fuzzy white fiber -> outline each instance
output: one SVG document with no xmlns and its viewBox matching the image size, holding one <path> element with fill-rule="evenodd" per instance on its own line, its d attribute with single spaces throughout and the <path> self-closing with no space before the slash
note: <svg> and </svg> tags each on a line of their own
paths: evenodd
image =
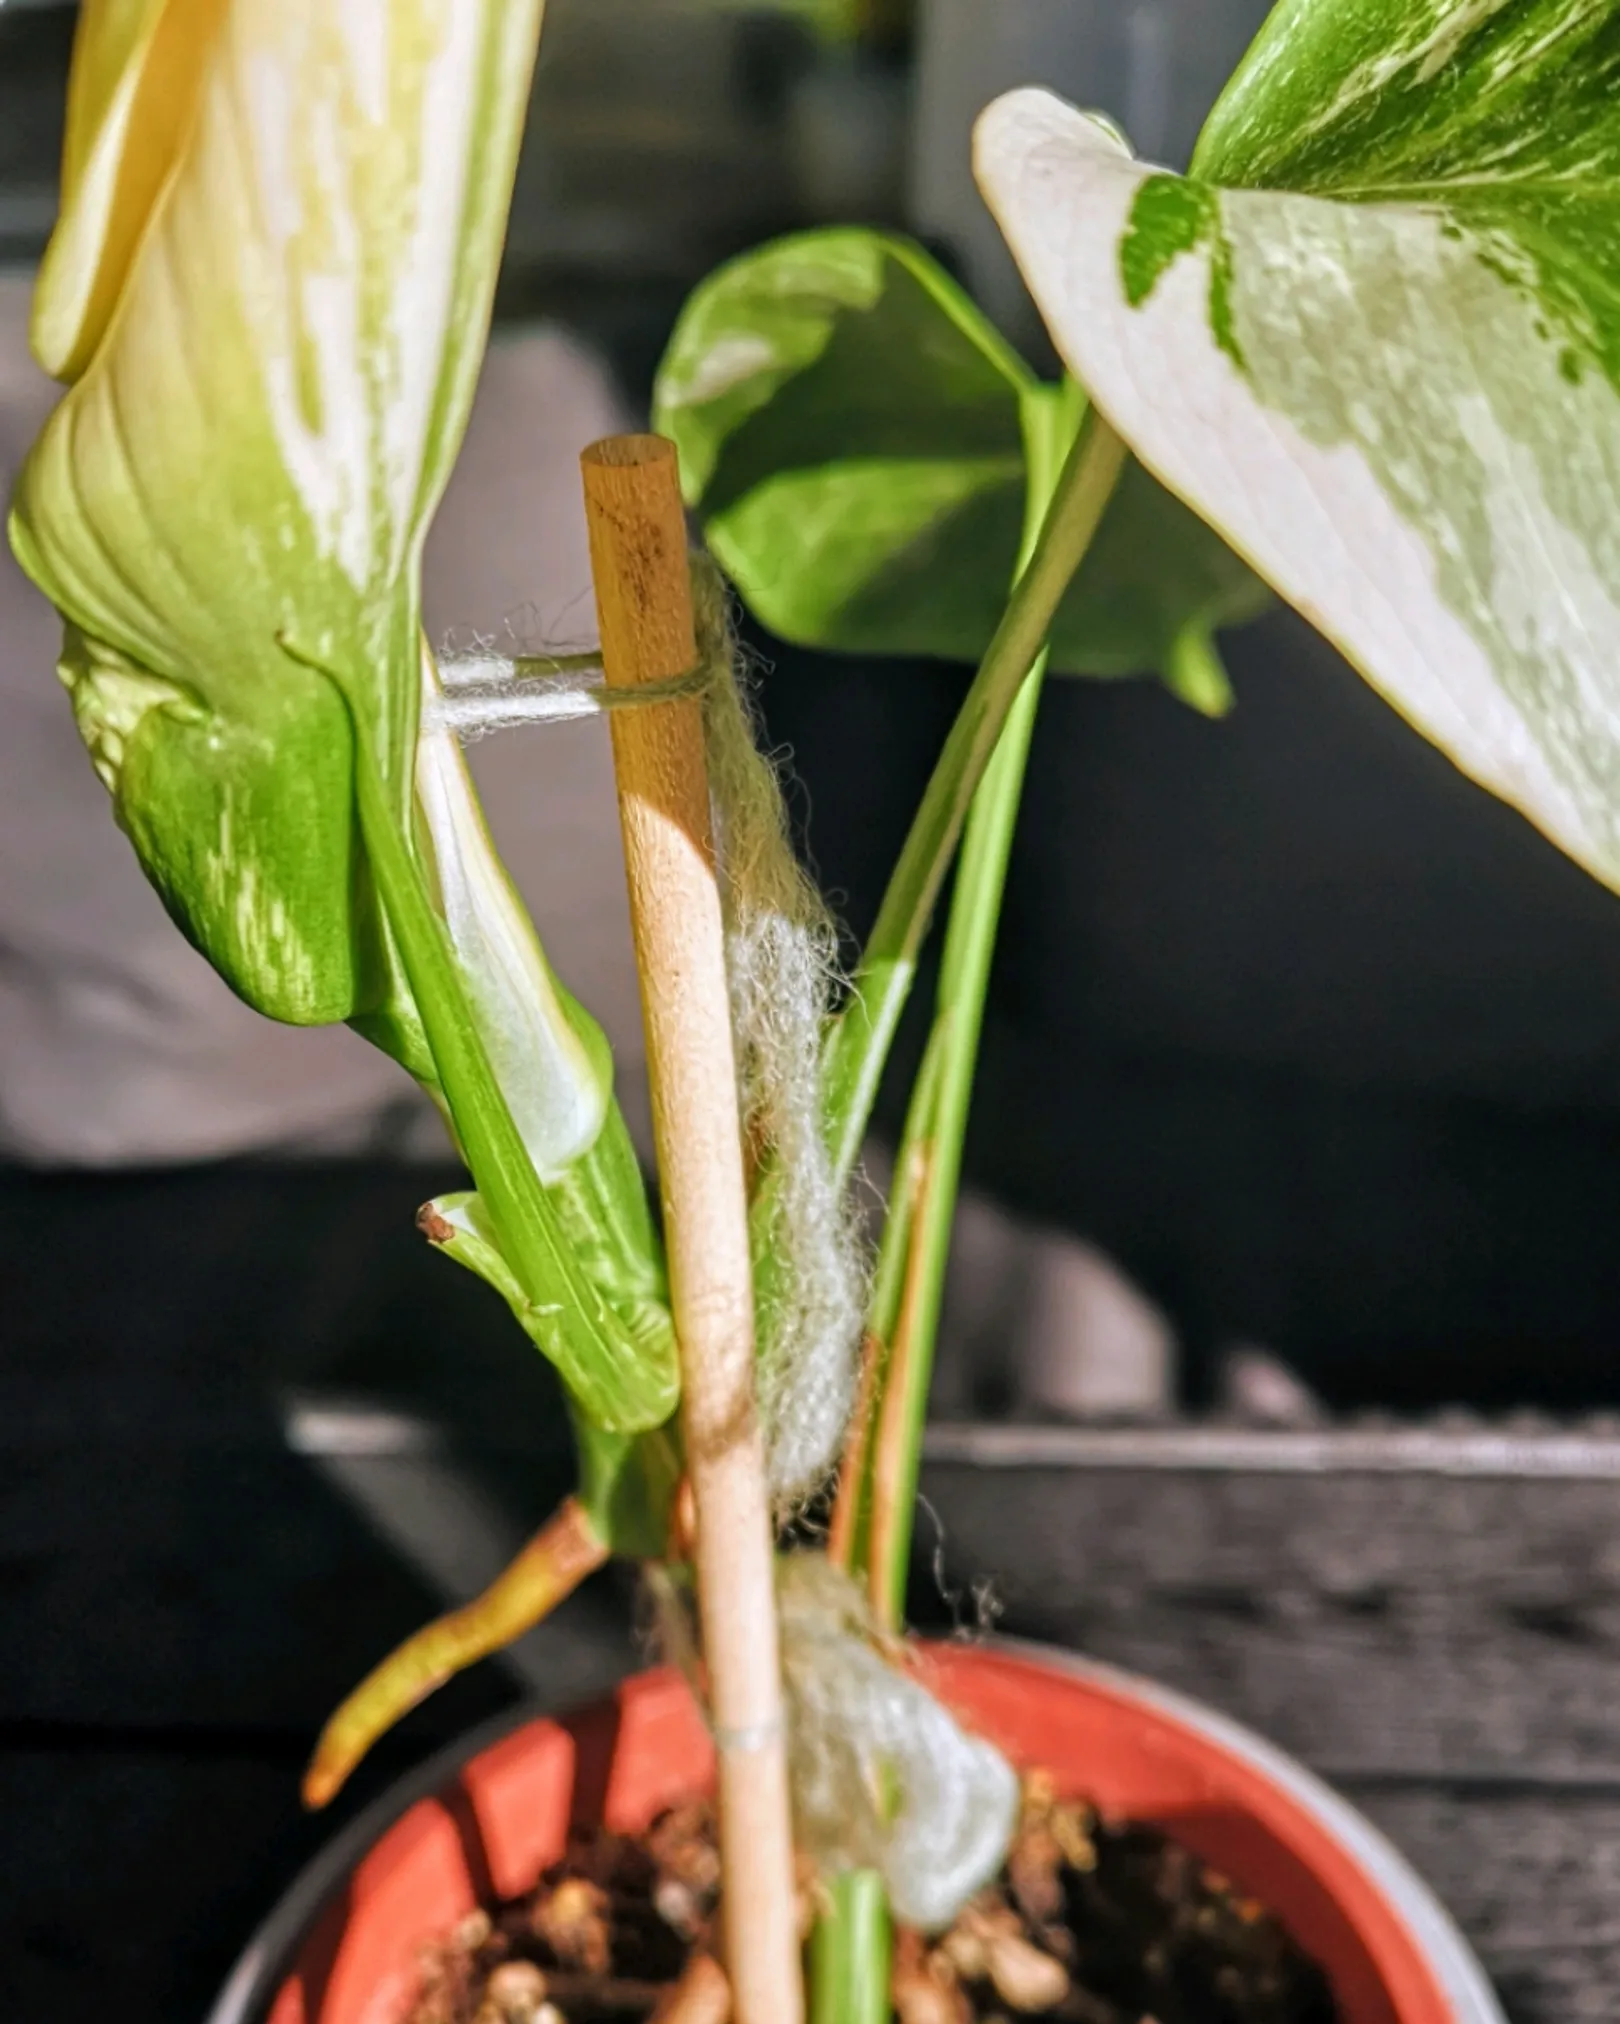
<svg viewBox="0 0 1620 2024">
<path fill-rule="evenodd" d="M 797 1838 L 825 1875 L 856 1867 L 879 1870 L 898 1920 L 930 1932 L 948 1927 L 967 1900 L 995 1874 L 1014 1831 L 1021 1797 L 1015 1772 L 992 1746 L 968 1734 L 922 1684 L 896 1664 L 873 1628 L 865 1596 L 847 1575 L 816 1553 L 796 1553 L 780 1562 L 779 1607 Z"/>
<path fill-rule="evenodd" d="M 792 850 L 776 769 L 759 749 L 741 682 L 723 582 L 706 557 L 693 562 L 699 665 L 676 681 L 634 689 L 605 689 L 600 671 L 573 659 L 547 671 L 543 657 L 504 655 L 485 641 L 442 661 L 442 692 L 430 699 L 428 728 L 449 731 L 465 743 L 509 728 L 559 722 L 697 693 L 703 696 L 743 1130 L 765 1188 L 772 1225 L 765 1242 L 756 1244 L 760 1406 L 771 1486 L 780 1512 L 788 1516 L 821 1488 L 838 1457 L 852 1409 L 869 1274 L 856 1213 L 834 1173 L 823 1130 L 822 1039 L 841 985 L 835 924 Z"/>
<path fill-rule="evenodd" d="M 756 1246 L 760 1405 L 771 1485 L 781 1509 L 790 1510 L 818 1491 L 836 1462 L 853 1406 L 869 1275 L 866 1254 L 848 1189 L 840 1186 L 826 1145 L 821 1058 L 826 1022 L 841 985 L 836 927 L 822 897 L 794 855 L 776 771 L 760 749 L 738 674 L 723 585 L 714 567 L 700 557 L 694 572 L 700 659 L 712 676 L 705 697 L 712 792 L 727 930 L 727 956 L 744 1134 L 762 1172 L 769 1168 L 770 1239 Z"/>
</svg>

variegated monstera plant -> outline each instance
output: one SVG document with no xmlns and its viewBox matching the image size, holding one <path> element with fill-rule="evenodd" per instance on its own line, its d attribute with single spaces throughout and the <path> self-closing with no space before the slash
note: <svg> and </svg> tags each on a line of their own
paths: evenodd
<svg viewBox="0 0 1620 2024">
<path fill-rule="evenodd" d="M 978 173 L 1069 373 L 1043 384 L 920 248 L 869 230 L 802 234 L 733 263 L 698 289 L 664 360 L 656 406 L 713 553 L 758 616 L 788 638 L 840 651 L 947 655 L 978 663 L 849 994 L 824 1034 L 826 1143 L 847 1179 L 948 868 L 957 861 L 933 1027 L 914 1092 L 869 1310 L 866 1400 L 840 1474 L 833 1551 L 868 1591 L 875 1629 L 899 1625 L 924 1406 L 991 953 L 1042 675 L 1156 672 L 1197 709 L 1230 704 L 1214 635 L 1279 595 L 1300 608 L 1409 719 L 1606 883 L 1620 886 L 1620 0 L 1283 0 L 1213 112 L 1186 178 L 1138 164 L 1113 126 L 1030 89 L 993 105 L 978 128 Z M 554 976 L 491 845 L 457 747 L 430 710 L 441 676 L 419 622 L 419 548 L 459 442 L 484 341 L 541 0 L 85 0 L 74 69 L 61 220 L 39 283 L 35 349 L 68 390 L 24 471 L 10 519 L 15 551 L 65 617 L 62 678 L 119 820 L 178 924 L 249 1004 L 296 1024 L 346 1020 L 401 1061 L 443 1106 L 475 1188 L 432 1208 L 427 1234 L 494 1285 L 562 1376 L 581 1445 L 581 1490 L 489 1599 L 426 1632 L 381 1668 L 329 1731 L 311 1788 L 327 1794 L 378 1731 L 444 1674 L 522 1628 L 608 1553 L 656 1557 L 678 1542 L 678 1378 L 660 1242 L 615 1103 L 603 1036 Z M 832 1877 L 813 1964 L 818 2018 L 872 2024 L 887 2015 L 884 1893 L 863 1873 Z M 757 1175 L 760 1283 L 770 1284 L 771 1174 Z"/>
</svg>

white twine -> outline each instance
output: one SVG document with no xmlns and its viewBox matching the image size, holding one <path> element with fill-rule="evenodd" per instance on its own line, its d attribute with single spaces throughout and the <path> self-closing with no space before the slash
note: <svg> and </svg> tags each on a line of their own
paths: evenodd
<svg viewBox="0 0 1620 2024">
<path fill-rule="evenodd" d="M 613 711 L 703 693 L 714 677 L 706 666 L 671 681 L 617 689 L 607 687 L 600 662 L 586 655 L 563 658 L 504 656 L 482 647 L 440 663 L 441 686 L 424 704 L 423 730 L 448 732 L 465 744 L 508 729 L 583 720 Z"/>
<path fill-rule="evenodd" d="M 513 661 L 483 654 L 443 665 L 444 687 L 426 712 L 426 728 L 446 730 L 466 744 L 498 732 L 534 724 L 552 724 L 584 719 L 602 713 L 603 682 L 600 674 L 574 673 L 547 676 L 537 680 L 520 680 Z"/>
</svg>

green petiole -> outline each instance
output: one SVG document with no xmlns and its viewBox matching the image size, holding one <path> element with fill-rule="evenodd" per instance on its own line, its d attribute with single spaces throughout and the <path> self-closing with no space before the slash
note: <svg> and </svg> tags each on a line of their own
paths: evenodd
<svg viewBox="0 0 1620 2024">
<path fill-rule="evenodd" d="M 1014 704 L 1044 647 L 1059 606 L 1096 532 L 1125 462 L 1125 446 L 1101 416 L 1089 410 L 1053 490 L 1024 569 L 947 741 L 907 838 L 854 982 L 850 1003 L 830 1035 L 826 1056 L 829 1140 L 840 1174 L 852 1172 L 944 878 L 968 814 Z"/>
<path fill-rule="evenodd" d="M 900 1147 L 868 1324 L 882 1360 L 840 1498 L 848 1498 L 847 1564 L 867 1577 L 878 1621 L 895 1628 L 902 1620 L 926 1407 L 975 1066 L 1010 854 L 1045 667 L 1044 637 L 1106 509 L 1125 460 L 1124 446 L 1099 416 L 1088 413 L 1059 472 L 1072 423 L 1059 403 L 1032 404 L 1027 420 L 1030 478 L 1025 550 L 1009 607 L 945 749 L 907 843 L 829 1056 L 833 1139 L 839 1161 L 852 1165 L 957 834 L 962 843 L 932 1030 Z M 838 1880 L 831 1909 L 816 1928 L 810 1963 L 813 2024 L 880 2024 L 888 2015 L 892 1929 L 880 1878 L 865 1872 Z"/>
<path fill-rule="evenodd" d="M 814 1930 L 809 1949 L 810 2024 L 889 2024 L 892 1935 L 881 1874 L 870 1870 L 852 1870 L 834 1877 L 828 1887 L 829 1905 Z"/>
<path fill-rule="evenodd" d="M 659 1367 L 667 1358 L 633 1337 L 585 1272 L 528 1155 L 489 1061 L 458 965 L 429 900 L 419 867 L 394 816 L 375 758 L 356 727 L 354 750 L 357 803 L 362 833 L 383 910 L 395 935 L 461 1145 L 504 1259 L 527 1301 L 537 1310 L 557 1309 L 559 1324 L 554 1340 L 563 1377 L 608 1431 L 633 1432 L 662 1423 L 675 1406 L 672 1384 Z"/>
</svg>

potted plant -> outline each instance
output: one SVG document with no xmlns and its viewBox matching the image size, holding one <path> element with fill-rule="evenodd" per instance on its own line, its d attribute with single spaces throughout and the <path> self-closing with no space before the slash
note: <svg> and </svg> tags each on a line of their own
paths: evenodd
<svg viewBox="0 0 1620 2024">
<path fill-rule="evenodd" d="M 1275 590 L 1301 607 L 1422 730 L 1608 882 L 1617 880 L 1608 659 L 1620 636 L 1611 193 L 1620 159 L 1618 0 L 1283 0 L 1216 106 L 1187 179 L 1139 165 L 1115 130 L 1035 90 L 998 100 L 979 126 L 978 175 L 1072 377 L 1042 385 L 918 248 L 870 231 L 811 234 L 733 263 L 693 298 L 660 376 L 657 435 L 599 444 L 585 459 L 601 656 L 440 658 L 421 638 L 416 558 L 461 431 L 484 333 L 539 20 L 538 0 L 402 0 L 372 10 L 300 0 L 91 0 L 80 21 L 60 222 L 39 282 L 35 348 L 68 387 L 18 485 L 12 544 L 66 620 L 62 677 L 117 816 L 178 923 L 248 1003 L 294 1024 L 346 1020 L 408 1068 L 442 1107 L 475 1185 L 422 1211 L 424 1235 L 495 1288 L 565 1381 L 580 1452 L 580 1488 L 489 1592 L 389 1657 L 332 1720 L 306 1787 L 319 1804 L 390 1722 L 452 1671 L 517 1634 L 610 1555 L 646 1563 L 677 1673 L 632 1684 L 613 1709 L 476 1746 L 259 1949 L 220 2014 L 289 2023 L 423 2015 L 634 2014 L 789 2024 L 808 2007 L 826 2024 L 987 2014 L 1341 2016 L 1354 2022 L 1495 2016 L 1479 1974 L 1423 1888 L 1338 1801 L 1219 1721 L 1129 1682 L 1018 1654 L 911 1651 L 900 1624 L 930 1361 L 996 919 L 1042 675 L 1156 668 L 1195 707 L 1226 707 L 1214 630 Z M 979 663 L 857 970 L 840 979 L 832 923 L 789 851 L 774 774 L 755 748 L 717 576 L 688 560 L 682 488 L 725 575 L 780 633 L 836 649 L 949 653 Z M 555 976 L 492 848 L 460 754 L 460 738 L 588 710 L 611 717 L 655 1099 L 662 1228 L 619 1121 L 602 1034 Z M 862 1259 L 847 1195 L 873 1096 L 951 864 L 956 863 L 937 997 L 875 1269 Z M 1123 1861 L 1148 1863 L 1169 1922 L 1099 1991 L 1081 1919 Z M 616 1835 L 568 1843 L 570 1797 L 591 1791 Z M 614 1892 L 631 1895 L 639 1977 L 615 1955 Z M 1171 1986 L 1213 1933 L 1231 1941 L 1198 1990 Z M 819 1544 L 778 1552 L 781 1528 L 822 1515 Z M 714 1781 L 719 1856 L 689 1802 Z M 420 1949 L 460 1921 L 417 1990 Z M 1174 1832 L 1131 1842 L 1114 1813 Z"/>
</svg>

